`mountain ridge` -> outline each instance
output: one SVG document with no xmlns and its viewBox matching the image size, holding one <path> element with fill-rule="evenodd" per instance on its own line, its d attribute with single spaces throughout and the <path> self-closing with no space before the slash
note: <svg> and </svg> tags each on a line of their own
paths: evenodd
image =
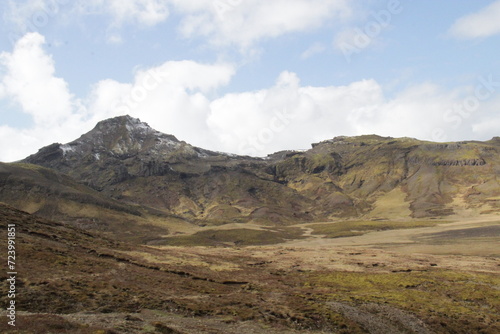
<svg viewBox="0 0 500 334">
<path fill-rule="evenodd" d="M 93 129 L 82 135 L 77 139 L 64 144 L 58 143 L 51 144 L 42 148 L 38 152 L 20 160 L 20 163 L 38 155 L 49 148 L 57 147 L 64 154 L 75 151 L 75 146 L 88 144 L 93 144 L 92 150 L 97 151 L 100 149 L 106 151 L 111 152 L 117 155 L 127 155 L 127 153 L 134 153 L 143 148 L 138 144 L 137 138 L 143 137 L 147 134 L 154 135 L 159 144 L 155 146 L 165 146 L 168 148 L 176 148 L 181 144 L 188 145 L 194 149 L 203 151 L 212 155 L 222 155 L 234 157 L 241 157 L 257 159 L 267 159 L 275 157 L 280 154 L 292 154 L 309 150 L 307 149 L 292 149 L 282 150 L 268 154 L 266 157 L 256 157 L 245 155 L 240 155 L 228 152 L 213 151 L 193 146 L 183 141 L 178 140 L 174 135 L 163 133 L 154 129 L 147 123 L 128 115 L 122 115 L 99 121 Z M 462 144 L 484 143 L 485 144 L 500 145 L 500 136 L 496 136 L 491 139 L 486 141 L 470 140 L 465 140 L 454 142 L 435 142 L 409 137 L 400 137 L 382 136 L 374 134 L 366 134 L 368 135 L 349 136 L 341 135 L 315 143 L 311 143 L 311 148 L 325 144 L 353 144 L 354 141 L 395 140 L 399 141 L 418 142 L 423 144 L 430 143 L 447 147 L 458 147 Z M 115 139 L 112 146 L 109 145 L 110 139 L 106 137 L 104 132 L 119 133 L 121 138 Z M 136 140 L 132 137 L 132 143 L 120 142 L 118 139 L 127 140 L 126 134 L 130 134 L 134 136 Z M 155 145 L 145 145 L 144 150 L 151 150 Z M 96 141 L 101 143 L 101 148 L 96 145 Z M 89 139 L 94 142 L 95 143 L 89 143 Z"/>
<path fill-rule="evenodd" d="M 500 173 L 500 141 L 498 137 L 485 142 L 467 141 L 452 143 L 436 143 L 410 138 L 397 138 L 368 135 L 353 137 L 342 136 L 312 144 L 311 149 L 303 151 L 282 151 L 260 158 L 215 152 L 196 147 L 153 129 L 149 125 L 129 116 L 120 116 L 97 123 L 94 129 L 72 142 L 65 144 L 52 144 L 21 161 L 50 168 L 65 174 L 111 199 L 130 205 L 138 205 L 156 210 L 162 214 L 176 216 L 196 224 L 257 223 L 267 225 L 288 225 L 304 222 L 343 219 L 401 219 L 440 218 L 464 212 L 479 214 L 496 213 L 500 208 L 500 186 L 496 178 Z"/>
</svg>

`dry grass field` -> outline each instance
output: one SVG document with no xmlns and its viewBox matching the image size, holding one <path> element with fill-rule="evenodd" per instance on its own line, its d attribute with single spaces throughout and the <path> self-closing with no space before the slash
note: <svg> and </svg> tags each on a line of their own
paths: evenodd
<svg viewBox="0 0 500 334">
<path fill-rule="evenodd" d="M 197 227 L 190 230 L 180 226 L 167 245 L 131 246 L 2 207 L 2 222 L 15 222 L 19 227 L 18 237 L 20 262 L 18 288 L 18 324 L 14 330 L 4 322 L 0 323 L 1 333 L 240 333 L 500 333 L 500 224 L 497 216 L 485 216 L 475 219 L 420 220 L 416 221 L 385 221 L 329 222 L 279 228 L 248 226 Z"/>
</svg>

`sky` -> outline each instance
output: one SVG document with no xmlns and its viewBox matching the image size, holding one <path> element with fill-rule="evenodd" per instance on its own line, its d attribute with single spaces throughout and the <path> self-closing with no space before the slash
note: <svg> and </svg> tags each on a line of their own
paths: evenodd
<svg viewBox="0 0 500 334">
<path fill-rule="evenodd" d="M 205 149 L 261 157 L 284 149 L 307 149 L 313 143 L 343 135 L 373 134 L 438 141 L 487 140 L 500 134 L 500 0 L 129 0 L 4 0 L 0 5 L 0 162 L 17 161 L 54 142 L 67 143 L 89 131 L 101 120 L 125 114 L 138 118 L 158 130 Z"/>
</svg>

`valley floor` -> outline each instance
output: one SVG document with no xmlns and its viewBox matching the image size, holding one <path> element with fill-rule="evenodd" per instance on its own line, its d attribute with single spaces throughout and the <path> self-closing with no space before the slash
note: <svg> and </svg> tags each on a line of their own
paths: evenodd
<svg viewBox="0 0 500 334">
<path fill-rule="evenodd" d="M 500 257 L 500 216 L 492 215 L 482 217 L 449 219 L 451 222 L 439 223 L 435 226 L 417 228 L 374 231 L 357 236 L 338 238 L 324 238 L 320 235 L 306 240 L 296 240 L 286 243 L 291 246 L 306 247 L 331 246 L 352 246 L 384 249 L 403 254 L 411 254 L 418 253 L 425 254 L 460 255 L 473 256 Z M 306 229 L 308 225 L 317 225 L 315 224 L 300 225 Z M 333 223 L 323 223 L 329 225 Z"/>
<path fill-rule="evenodd" d="M 18 313 L 18 325 L 14 331 L 3 321 L 0 325 L 1 333 L 228 333 L 499 333 L 500 328 L 500 221 L 498 216 L 456 219 L 416 228 L 373 230 L 360 223 L 360 230 L 348 230 L 352 236 L 326 238 L 322 233 L 339 233 L 340 222 L 291 226 L 301 231 L 301 237 L 269 245 L 156 246 L 119 248 L 99 255 L 99 260 L 108 265 L 96 270 L 90 268 L 77 270 L 66 263 L 58 278 L 47 273 L 25 273 L 25 286 L 47 296 L 40 303 L 50 303 L 52 297 L 60 307 L 43 312 L 43 304 L 25 303 Z M 132 306 L 116 307 L 115 299 L 117 294 L 136 299 Z M 104 295 L 101 303 L 94 304 L 75 294 Z M 81 307 L 64 306 L 63 296 L 71 296 L 70 300 L 79 300 Z M 51 283 L 56 288 L 69 290 L 49 293 Z M 89 277 L 75 275 L 78 270 L 86 272 Z M 67 249 L 65 256 L 71 257 L 73 253 Z"/>
</svg>

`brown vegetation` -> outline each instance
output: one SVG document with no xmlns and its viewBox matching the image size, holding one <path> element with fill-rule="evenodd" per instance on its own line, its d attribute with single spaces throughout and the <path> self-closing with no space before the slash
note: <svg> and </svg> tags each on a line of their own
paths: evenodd
<svg viewBox="0 0 500 334">
<path fill-rule="evenodd" d="M 248 333 L 318 333 L 325 332 L 352 333 L 377 332 L 372 328 L 396 329 L 402 333 L 468 333 L 473 332 L 498 333 L 500 318 L 498 260 L 472 257 L 402 255 L 375 249 L 318 246 L 314 247 L 294 246 L 293 242 L 279 245 L 243 247 L 151 247 L 126 245 L 70 226 L 41 219 L 2 205 L 0 211 L 1 224 L 13 223 L 17 225 L 19 275 L 17 300 L 19 313 L 17 333 L 239 333 L 243 330 Z M 4 333 L 15 333 L 4 322 L 0 328 Z M 6 301 L 4 285 L 1 292 L 3 307 Z"/>
</svg>

